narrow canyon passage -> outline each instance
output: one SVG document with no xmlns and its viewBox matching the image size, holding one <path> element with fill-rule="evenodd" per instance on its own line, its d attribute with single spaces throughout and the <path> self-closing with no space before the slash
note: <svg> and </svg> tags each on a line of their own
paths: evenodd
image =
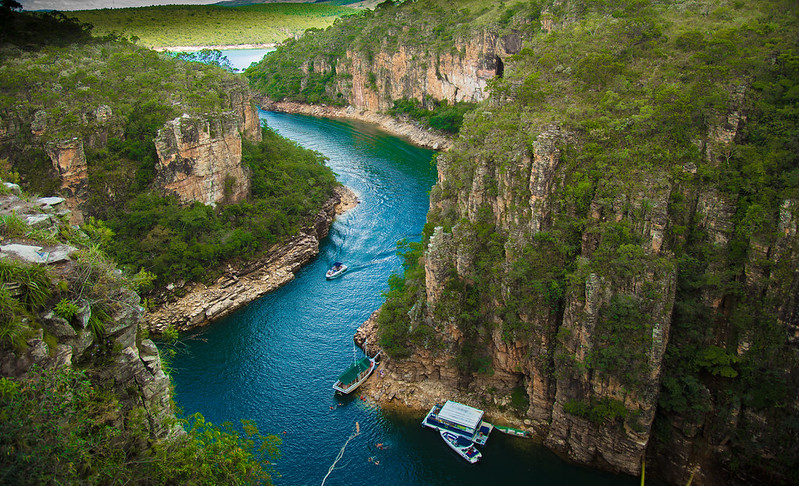
<svg viewBox="0 0 799 486">
<path fill-rule="evenodd" d="M 261 111 L 269 126 L 301 145 L 323 153 L 340 181 L 358 194 L 362 204 L 337 219 L 321 247 L 320 256 L 299 272 L 293 282 L 221 321 L 182 337 L 172 364 L 177 403 L 187 415 L 200 411 L 212 423 L 252 419 L 262 432 L 281 436 L 283 457 L 276 463 L 276 485 L 318 485 L 358 421 L 361 433 L 348 444 L 344 455 L 328 478 L 325 485 L 377 484 L 386 485 L 449 484 L 482 484 L 499 478 L 519 484 L 633 484 L 634 479 L 611 475 L 568 464 L 531 441 L 493 434 L 484 451 L 484 460 L 475 467 L 463 462 L 431 430 L 420 428 L 421 415 L 387 413 L 359 397 L 335 397 L 331 385 L 353 358 L 353 332 L 382 302 L 389 274 L 401 271 L 401 260 L 396 254 L 397 240 L 419 241 L 428 208 L 428 192 L 437 179 L 431 151 L 418 148 L 366 124 Z M 323 276 L 333 261 L 345 262 L 351 269 L 340 278 L 329 282 Z"/>
</svg>

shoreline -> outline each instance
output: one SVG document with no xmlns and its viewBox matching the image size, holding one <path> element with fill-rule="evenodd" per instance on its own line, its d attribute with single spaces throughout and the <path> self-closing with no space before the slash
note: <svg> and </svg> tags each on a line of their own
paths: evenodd
<svg viewBox="0 0 799 486">
<path fill-rule="evenodd" d="M 535 432 L 532 421 L 528 418 L 521 417 L 496 404 L 481 402 L 468 392 L 435 380 L 415 381 L 409 380 L 407 375 L 401 364 L 395 366 L 390 356 L 382 354 L 383 359 L 379 360 L 377 368 L 355 393 L 368 398 L 384 409 L 396 413 L 417 416 L 421 420 L 434 404 L 451 400 L 478 408 L 485 412 L 486 420 L 496 425 L 507 426 L 527 431 L 530 439 L 542 445 L 544 439 Z M 373 356 L 380 351 L 377 322 L 380 311 L 380 308 L 358 327 L 353 337 L 355 344 L 362 348 L 367 344 L 366 354 Z"/>
<path fill-rule="evenodd" d="M 221 50 L 244 49 L 262 49 L 275 48 L 280 44 L 276 43 L 265 43 L 263 44 L 249 44 L 227 45 L 216 45 L 182 46 L 164 46 L 150 47 L 150 49 L 160 52 L 195 52 L 203 50 Z"/>
<path fill-rule="evenodd" d="M 288 240 L 273 246 L 256 259 L 235 264 L 225 264 L 227 270 L 211 285 L 193 282 L 169 290 L 176 291 L 154 310 L 146 312 L 142 319 L 146 328 L 156 334 L 160 334 L 170 327 L 182 332 L 211 324 L 270 292 L 274 291 L 293 280 L 296 272 L 318 255 L 320 242 L 326 236 L 336 216 L 356 207 L 360 201 L 352 190 L 343 185 L 335 188 L 333 196 L 318 212 L 313 223 Z"/>
<path fill-rule="evenodd" d="M 326 118 L 339 118 L 360 121 L 374 124 L 392 135 L 407 139 L 415 145 L 438 151 L 448 151 L 454 143 L 454 139 L 429 129 L 423 128 L 415 124 L 399 120 L 389 115 L 373 112 L 365 109 L 357 108 L 351 105 L 344 107 L 335 107 L 327 105 L 311 105 L 303 103 L 282 101 L 275 102 L 265 98 L 257 98 L 256 101 L 263 110 L 295 114 L 301 114 Z"/>
</svg>

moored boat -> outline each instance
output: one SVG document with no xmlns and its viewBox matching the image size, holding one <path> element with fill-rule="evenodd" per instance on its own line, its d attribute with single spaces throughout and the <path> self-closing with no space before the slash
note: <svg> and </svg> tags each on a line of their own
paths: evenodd
<svg viewBox="0 0 799 486">
<path fill-rule="evenodd" d="M 530 438 L 531 436 L 530 432 L 521 430 L 506 426 L 494 425 L 494 428 L 506 434 L 515 436 L 520 437 Z"/>
<path fill-rule="evenodd" d="M 335 262 L 333 266 L 326 273 L 326 279 L 330 280 L 336 278 L 340 276 L 345 272 L 346 272 L 348 267 L 344 264 L 340 262 Z"/>
<path fill-rule="evenodd" d="M 474 446 L 485 445 L 489 435 L 495 426 L 483 420 L 484 411 L 453 401 L 447 401 L 443 406 L 438 404 L 434 405 L 422 421 L 422 425 L 439 431 L 442 439 L 462 457 L 471 463 L 477 462 L 482 455 Z"/>
<path fill-rule="evenodd" d="M 366 380 L 376 367 L 376 359 L 365 356 L 351 365 L 342 373 L 334 384 L 332 389 L 344 394 L 348 394 L 356 389 Z"/>
<path fill-rule="evenodd" d="M 448 446 L 464 459 L 473 464 L 479 461 L 482 455 L 480 451 L 476 449 L 475 444 L 471 441 L 460 435 L 448 431 L 438 430 L 441 436 Z"/>
</svg>

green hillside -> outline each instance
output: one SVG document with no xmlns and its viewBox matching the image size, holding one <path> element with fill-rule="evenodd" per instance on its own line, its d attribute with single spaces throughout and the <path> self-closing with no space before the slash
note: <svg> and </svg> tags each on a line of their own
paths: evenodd
<svg viewBox="0 0 799 486">
<path fill-rule="evenodd" d="M 78 36 L 66 44 L 29 46 L 23 50 L 13 43 L 21 33 L 14 33 L 0 49 L 0 120 L 7 134 L 0 145 L 0 158 L 8 159 L 27 190 L 40 194 L 56 194 L 60 188 L 60 180 L 47 153 L 48 146 L 63 140 L 80 139 L 84 145 L 88 169 L 86 214 L 105 222 L 116 235 L 103 243 L 118 263 L 139 269 L 144 261 L 162 284 L 176 279 L 193 280 L 205 276 L 212 279 L 215 265 L 233 258 L 250 257 L 291 234 L 306 222 L 332 194 L 335 178 L 322 158 L 265 128 L 263 143 L 243 143 L 243 162 L 253 174 L 251 200 L 212 208 L 198 203 L 187 208 L 172 197 L 161 197 L 153 186 L 157 156 L 153 140 L 166 121 L 182 115 L 214 116 L 231 109 L 232 97 L 248 93 L 245 80 L 214 65 L 182 61 L 111 37 L 93 38 L 71 21 L 64 24 Z M 25 28 L 33 22 L 20 13 L 19 28 Z M 97 117 L 98 110 L 109 114 L 103 122 Z M 59 23 L 45 25 L 50 30 L 61 28 Z M 62 42 L 66 36 L 55 36 L 52 41 Z"/>
<path fill-rule="evenodd" d="M 215 5 L 181 6 L 173 5 L 135 8 L 76 11 L 69 12 L 69 16 L 94 26 L 94 31 L 100 35 L 114 33 L 127 37 L 138 38 L 137 44 L 148 47 L 191 46 L 209 46 L 279 43 L 310 28 L 327 28 L 338 18 L 358 11 L 353 8 L 324 4 L 284 3 L 270 3 L 266 4 L 225 7 Z"/>
</svg>

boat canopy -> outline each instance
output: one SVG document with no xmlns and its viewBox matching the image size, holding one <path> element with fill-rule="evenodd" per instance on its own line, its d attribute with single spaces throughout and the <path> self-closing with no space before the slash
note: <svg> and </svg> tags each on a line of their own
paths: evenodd
<svg viewBox="0 0 799 486">
<path fill-rule="evenodd" d="M 469 428 L 471 430 L 476 430 L 481 422 L 484 412 L 481 410 L 453 401 L 447 401 L 441 409 L 438 414 L 439 419 Z"/>
<path fill-rule="evenodd" d="M 348 384 L 354 381 L 358 378 L 359 374 L 367 370 L 371 367 L 371 362 L 368 357 L 364 357 L 359 360 L 351 365 L 346 371 L 339 376 L 338 380 L 343 384 Z"/>
</svg>

